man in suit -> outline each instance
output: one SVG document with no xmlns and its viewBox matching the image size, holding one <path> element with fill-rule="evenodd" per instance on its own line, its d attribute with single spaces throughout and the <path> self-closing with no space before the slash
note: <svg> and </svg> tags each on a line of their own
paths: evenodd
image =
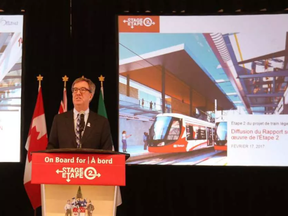
<svg viewBox="0 0 288 216">
<path fill-rule="evenodd" d="M 89 109 L 89 105 L 94 95 L 95 91 L 95 84 L 89 79 L 83 77 L 75 80 L 72 85 L 72 94 L 74 109 L 70 111 L 56 115 L 54 118 L 51 129 L 47 149 L 64 148 L 88 148 L 95 149 L 112 150 L 112 140 L 111 136 L 109 123 L 107 119 L 97 114 Z M 80 127 L 84 130 L 79 132 L 79 122 L 80 114 L 84 114 L 84 127 Z"/>
</svg>

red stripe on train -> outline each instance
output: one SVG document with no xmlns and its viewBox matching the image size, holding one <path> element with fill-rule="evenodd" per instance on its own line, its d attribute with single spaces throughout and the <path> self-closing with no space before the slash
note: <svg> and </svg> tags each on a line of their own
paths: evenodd
<svg viewBox="0 0 288 216">
<path fill-rule="evenodd" d="M 173 143 L 175 144 L 171 144 L 164 146 L 152 147 L 148 147 L 148 151 L 150 152 L 161 153 L 165 153 L 172 152 L 170 153 L 177 152 L 187 152 L 186 148 L 187 146 L 187 144 L 181 144 Z M 189 151 L 191 151 L 198 147 L 202 145 L 207 145 L 207 141 L 204 142 L 199 144 L 189 149 Z M 183 147 L 172 147 L 175 145 L 183 145 Z"/>
<path fill-rule="evenodd" d="M 227 151 L 227 145 L 222 146 L 216 145 L 214 145 L 214 149 L 216 150 L 223 151 Z"/>
</svg>

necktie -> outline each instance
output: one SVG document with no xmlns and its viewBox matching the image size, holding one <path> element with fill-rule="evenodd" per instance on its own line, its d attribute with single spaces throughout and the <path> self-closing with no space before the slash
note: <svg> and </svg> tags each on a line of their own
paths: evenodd
<svg viewBox="0 0 288 216">
<path fill-rule="evenodd" d="M 77 115 L 76 130 L 76 138 L 77 148 L 81 148 L 81 141 L 80 138 L 81 140 L 80 132 L 81 134 L 80 127 L 80 114 Z"/>
</svg>

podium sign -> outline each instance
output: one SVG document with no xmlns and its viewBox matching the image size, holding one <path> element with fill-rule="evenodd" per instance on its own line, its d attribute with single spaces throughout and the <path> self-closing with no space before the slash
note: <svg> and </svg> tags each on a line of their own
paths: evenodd
<svg viewBox="0 0 288 216">
<path fill-rule="evenodd" d="M 80 154 L 62 153 L 58 154 L 48 153 L 33 153 L 32 158 L 32 184 L 44 184 L 77 185 L 102 185 L 125 186 L 125 155 L 113 154 Z"/>
</svg>

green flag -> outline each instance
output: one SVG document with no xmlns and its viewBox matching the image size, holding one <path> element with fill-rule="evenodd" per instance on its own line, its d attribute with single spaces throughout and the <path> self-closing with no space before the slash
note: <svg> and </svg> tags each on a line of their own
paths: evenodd
<svg viewBox="0 0 288 216">
<path fill-rule="evenodd" d="M 99 95 L 98 108 L 98 114 L 106 118 L 107 118 L 107 114 L 104 101 L 103 87 L 101 87 L 101 90 Z"/>
<path fill-rule="evenodd" d="M 104 100 L 104 94 L 103 83 L 101 83 L 101 87 L 99 96 L 98 107 L 98 114 L 106 118 L 107 118 L 107 114 L 105 105 Z M 121 194 L 120 187 L 116 186 L 117 188 L 116 202 L 117 206 L 121 205 L 122 203 L 122 199 Z M 114 145 L 112 145 L 112 151 L 116 150 L 114 149 Z M 102 75 L 101 76 L 102 78 Z"/>
<path fill-rule="evenodd" d="M 98 107 L 98 114 L 108 119 L 108 118 L 105 105 L 104 100 L 104 90 L 102 85 L 101 87 L 99 96 Z M 114 145 L 112 145 L 112 149 L 114 152 L 115 148 L 114 150 Z"/>
</svg>

